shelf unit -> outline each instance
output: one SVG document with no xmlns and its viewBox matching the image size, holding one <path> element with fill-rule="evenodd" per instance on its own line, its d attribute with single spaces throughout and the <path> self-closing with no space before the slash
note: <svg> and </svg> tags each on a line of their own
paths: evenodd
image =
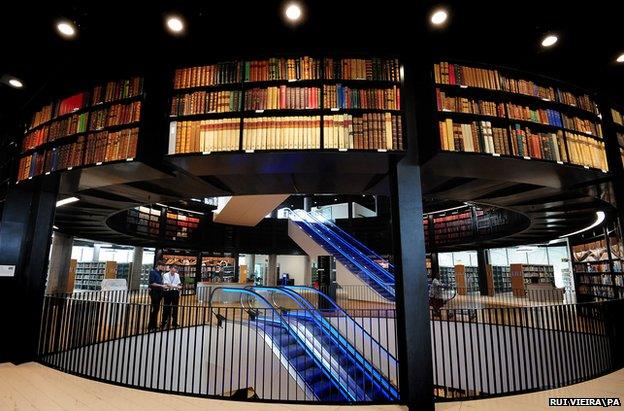
<svg viewBox="0 0 624 411">
<path fill-rule="evenodd" d="M 554 286 L 554 267 L 551 265 L 525 264 L 510 264 L 510 270 L 511 290 L 514 296 L 519 297 L 526 297 L 526 285 L 533 284 L 550 284 Z"/>
<path fill-rule="evenodd" d="M 495 293 L 503 293 L 512 291 L 511 279 L 510 268 L 509 266 L 492 266 L 492 273 Z"/>
<path fill-rule="evenodd" d="M 207 66 L 177 69 L 174 78 L 174 91 L 171 102 L 169 144 L 168 155 L 193 154 L 208 154 L 219 151 L 247 153 L 264 150 L 314 150 L 325 149 L 336 150 L 404 151 L 404 117 L 401 108 L 401 66 L 398 60 L 393 58 L 341 59 L 305 56 L 293 58 L 271 58 L 262 60 L 225 62 Z"/>
<path fill-rule="evenodd" d="M 509 69 L 485 67 L 472 64 L 455 64 L 442 62 L 434 65 L 433 74 L 436 110 L 435 115 L 439 122 L 439 149 L 448 151 L 473 152 L 490 155 L 549 161 L 597 169 L 607 172 L 608 168 L 603 138 L 601 117 L 596 104 L 587 93 L 573 93 L 556 85 L 548 85 L 546 79 L 526 80 L 525 76 Z"/>
<path fill-rule="evenodd" d="M 622 268 L 623 254 L 622 236 L 616 223 L 610 223 L 592 232 L 592 236 L 588 238 L 576 238 L 571 245 L 571 250 L 576 289 L 579 301 L 586 301 L 624 298 L 624 275 Z"/>
<path fill-rule="evenodd" d="M 76 269 L 74 287 L 75 290 L 100 290 L 102 280 L 105 278 L 116 278 L 117 274 L 118 264 L 113 261 L 108 261 L 104 262 L 77 262 Z"/>
<path fill-rule="evenodd" d="M 53 172 L 81 167 L 98 166 L 103 164 L 124 161 L 132 161 L 136 157 L 143 100 L 143 80 L 139 76 L 128 79 L 110 82 L 104 85 L 98 85 L 88 92 L 84 91 L 60 101 L 49 104 L 35 114 L 25 132 L 18 168 L 17 182 Z"/>
<path fill-rule="evenodd" d="M 201 256 L 201 282 L 234 282 L 236 271 L 236 259 L 232 257 L 215 255 L 213 256 Z"/>
</svg>

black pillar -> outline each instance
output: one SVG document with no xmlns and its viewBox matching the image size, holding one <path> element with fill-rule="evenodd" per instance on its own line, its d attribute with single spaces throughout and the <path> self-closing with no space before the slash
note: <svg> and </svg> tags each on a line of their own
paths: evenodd
<svg viewBox="0 0 624 411">
<path fill-rule="evenodd" d="M 303 199 L 303 207 L 304 211 L 309 212 L 311 211 L 311 208 L 313 204 L 313 198 L 310 196 L 305 196 Z"/>
<path fill-rule="evenodd" d="M 483 296 L 489 295 L 487 278 L 489 262 L 489 257 L 488 253 L 486 249 L 478 249 L 477 252 L 478 274 L 478 282 L 480 294 Z"/>
<path fill-rule="evenodd" d="M 439 266 L 438 253 L 431 253 L 431 277 L 432 279 L 437 278 L 439 278 Z"/>
<path fill-rule="evenodd" d="M 0 338 L 0 362 L 10 361 L 16 363 L 32 361 L 36 359 L 42 308 L 46 282 L 48 261 L 58 184 L 58 178 L 52 176 L 36 178 L 41 181 L 30 181 L 9 189 L 4 206 L 0 228 L 0 265 L 15 266 L 14 277 L 0 277 L 0 287 L 3 291 L 3 295 L 0 299 L 0 308 L 5 315 L 3 321 L 3 338 Z"/>
</svg>

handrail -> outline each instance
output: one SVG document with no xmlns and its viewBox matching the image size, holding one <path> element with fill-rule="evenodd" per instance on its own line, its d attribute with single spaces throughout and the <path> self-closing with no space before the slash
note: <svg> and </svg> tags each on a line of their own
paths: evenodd
<svg viewBox="0 0 624 411">
<path fill-rule="evenodd" d="M 355 258 L 346 253 L 338 251 L 337 248 L 337 252 L 342 255 L 358 268 L 368 274 L 370 278 L 387 292 L 393 296 L 395 295 L 394 287 L 392 283 L 385 283 L 387 282 L 382 281 L 374 271 L 374 269 L 368 269 L 356 261 Z M 315 233 L 323 238 L 327 241 L 331 243 L 327 236 L 320 232 L 309 222 L 304 219 L 300 219 L 304 224 L 312 229 Z M 378 264 L 374 263 L 373 262 L 373 266 L 377 267 L 383 270 Z M 292 210 L 286 209 L 288 212 L 297 215 Z M 388 285 L 392 284 L 392 286 Z"/>
<path fill-rule="evenodd" d="M 370 257 L 362 253 L 361 251 L 354 247 L 338 235 L 330 230 L 321 222 L 316 221 L 315 224 L 318 224 L 323 227 L 323 229 L 331 233 L 329 235 L 334 237 L 342 246 L 346 247 L 354 252 L 356 256 L 371 261 L 372 265 L 371 269 L 377 272 L 391 281 L 387 282 L 393 284 L 394 282 L 394 276 L 378 264 L 370 259 Z M 294 213 L 300 218 L 307 223 L 314 227 L 314 224 L 310 222 L 305 220 L 305 218 L 311 218 L 315 220 L 313 216 L 306 212 L 302 210 L 295 210 Z M 298 212 L 305 214 L 303 218 L 298 215 Z M 321 232 L 321 228 L 317 231 Z M 325 234 L 326 236 L 329 234 Z"/>
<path fill-rule="evenodd" d="M 321 296 L 333 306 L 337 310 L 345 317 L 352 321 L 362 332 L 363 334 L 367 336 L 378 345 L 381 350 L 387 355 L 389 359 L 396 363 L 398 362 L 396 358 L 391 354 L 389 353 L 387 349 L 382 346 L 358 323 L 339 305 L 332 299 L 324 293 L 317 289 L 312 287 L 306 286 L 285 286 L 285 288 L 294 289 L 302 289 L 307 291 L 311 291 Z"/>
<path fill-rule="evenodd" d="M 289 296 L 305 310 L 316 315 L 312 318 L 315 323 L 320 326 L 322 331 L 331 338 L 338 343 L 338 347 L 352 355 L 360 366 L 370 373 L 371 379 L 385 389 L 385 393 L 392 399 L 399 399 L 399 394 L 395 387 L 384 378 L 378 370 L 355 349 L 324 317 L 320 315 L 319 311 L 310 304 L 310 302 L 295 292 L 286 288 L 278 287 L 269 287 L 262 286 L 253 288 L 259 290 L 276 291 L 281 292 Z"/>
<path fill-rule="evenodd" d="M 307 213 L 321 222 L 321 223 L 325 223 L 338 232 L 362 248 L 368 253 L 381 260 L 387 262 L 389 268 L 392 268 L 394 271 L 394 266 L 386 259 L 382 257 L 373 250 L 368 247 L 356 238 L 346 231 L 341 228 L 330 219 L 327 218 L 317 211 L 311 211 Z"/>
<path fill-rule="evenodd" d="M 215 287 L 211 294 L 210 306 L 212 302 L 212 297 L 217 289 L 224 292 L 237 293 L 245 293 L 253 296 L 268 306 L 267 308 L 271 309 L 277 315 L 287 332 L 301 344 L 304 349 L 311 357 L 316 364 L 326 376 L 336 383 L 342 395 L 353 400 L 355 400 L 349 391 L 330 373 L 324 367 L 309 348 L 308 344 L 306 344 L 296 332 L 292 330 L 291 326 L 281 313 L 265 298 L 259 294 L 251 290 L 245 288 L 219 287 Z M 295 371 L 310 390 L 310 391 L 314 393 L 314 391 L 295 368 Z"/>
</svg>

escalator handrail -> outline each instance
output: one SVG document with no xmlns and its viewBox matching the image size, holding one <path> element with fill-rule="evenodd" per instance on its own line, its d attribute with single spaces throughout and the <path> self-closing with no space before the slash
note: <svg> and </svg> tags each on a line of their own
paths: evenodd
<svg viewBox="0 0 624 411">
<path fill-rule="evenodd" d="M 353 322 L 354 326 L 360 329 L 362 333 L 368 337 L 378 345 L 381 350 L 387 355 L 389 359 L 396 363 L 398 362 L 395 357 L 385 348 L 380 344 L 352 317 L 339 305 L 327 295 L 319 290 L 315 288 L 307 286 L 286 286 L 283 288 L 296 289 L 303 289 L 307 291 L 311 291 L 321 296 L 333 306 L 336 310 L 340 311 L 341 315 L 347 318 L 352 322 Z"/>
<path fill-rule="evenodd" d="M 252 290 L 247 288 L 221 287 L 222 286 L 213 288 L 211 295 L 209 304 L 212 305 L 212 298 L 217 290 L 225 292 L 240 293 L 245 293 L 253 296 L 266 305 L 268 309 L 275 313 L 284 329 L 303 347 L 305 351 L 313 360 L 319 368 L 334 384 L 345 398 L 350 398 L 354 401 L 356 400 L 349 392 L 349 390 L 342 386 L 338 378 L 334 376 L 329 372 L 326 369 L 303 340 L 292 328 L 288 321 L 284 317 L 266 298 Z M 312 388 L 301 374 L 293 367 L 301 379 L 312 393 L 316 396 Z"/>
<path fill-rule="evenodd" d="M 313 218 L 318 219 L 322 223 L 326 223 L 330 228 L 335 230 L 340 234 L 346 237 L 357 245 L 364 249 L 368 253 L 381 260 L 385 261 L 388 265 L 388 267 L 394 270 L 394 266 L 386 259 L 382 257 L 375 252 L 349 233 L 341 228 L 330 219 L 327 218 L 317 211 L 312 211 L 308 212 Z"/>
<path fill-rule="evenodd" d="M 322 226 L 326 233 L 325 235 L 329 237 L 333 237 L 335 240 L 355 254 L 355 257 L 370 261 L 371 269 L 372 270 L 376 271 L 377 275 L 381 274 L 380 279 L 384 277 L 388 280 L 387 283 L 394 284 L 395 280 L 394 276 L 388 271 L 375 262 L 368 256 L 363 253 L 338 235 L 330 230 L 327 230 L 327 228 L 322 222 L 318 221 L 308 213 L 302 210 L 294 210 L 293 213 L 310 225 L 314 227 L 315 224 Z M 306 216 L 311 218 L 316 222 L 305 221 Z M 304 212 L 304 217 L 299 216 Z M 317 230 L 321 232 L 322 228 Z"/>
<path fill-rule="evenodd" d="M 399 395 L 397 390 L 374 366 L 359 353 L 355 347 L 351 344 L 320 314 L 318 310 L 313 307 L 307 300 L 297 293 L 288 289 L 280 287 L 275 287 L 257 286 L 253 288 L 259 290 L 276 291 L 281 292 L 289 296 L 305 310 L 317 314 L 313 319 L 316 325 L 320 327 L 322 331 L 334 341 L 336 341 L 339 348 L 355 357 L 356 363 L 365 370 L 369 372 L 367 375 L 384 390 L 389 399 L 398 399 Z"/>
<path fill-rule="evenodd" d="M 394 297 L 395 295 L 394 287 L 394 283 L 389 283 L 382 281 L 374 271 L 374 269 L 370 269 L 363 267 L 360 263 L 356 261 L 354 257 L 349 255 L 348 253 L 339 251 L 335 246 L 331 246 L 335 248 L 337 253 L 342 255 L 358 268 L 369 275 L 369 277 L 383 289 Z M 309 222 L 304 219 L 300 219 L 303 223 L 305 225 L 310 228 L 318 235 L 323 238 L 331 244 L 330 240 Z M 383 270 L 379 265 L 373 262 L 373 266 L 377 267 Z M 286 209 L 294 214 L 291 209 Z M 296 223 L 296 219 L 292 221 Z"/>
</svg>

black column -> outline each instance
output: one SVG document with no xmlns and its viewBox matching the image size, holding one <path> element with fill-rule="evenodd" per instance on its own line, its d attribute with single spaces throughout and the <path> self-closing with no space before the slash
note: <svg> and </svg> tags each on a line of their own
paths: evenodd
<svg viewBox="0 0 624 411">
<path fill-rule="evenodd" d="M 398 163 L 391 159 L 389 166 L 391 197 L 393 244 L 395 259 L 397 327 L 399 369 L 400 370 L 401 402 L 408 405 L 410 410 L 434 410 L 432 358 L 428 287 L 426 269 L 425 241 L 423 227 L 423 208 L 416 123 L 417 111 L 415 93 L 417 88 L 423 91 L 425 84 L 416 84 L 417 80 L 422 82 L 426 80 L 427 67 L 423 66 L 418 70 L 421 75 L 417 78 L 416 68 L 406 62 L 402 90 L 405 113 L 405 124 L 407 153 Z M 409 300 L 409 310 L 405 305 Z"/>
<path fill-rule="evenodd" d="M 40 181 L 30 181 L 24 184 L 10 188 L 6 198 L 0 228 L 0 265 L 15 266 L 15 275 L 11 277 L 0 277 L 0 288 L 3 294 L 0 300 L 0 308 L 4 314 L 3 325 L 3 338 L 0 338 L 0 362 L 9 361 L 16 363 L 31 361 L 36 359 L 42 307 L 45 290 L 49 253 L 58 184 L 57 177 L 39 177 Z"/>
<path fill-rule="evenodd" d="M 611 109 L 613 105 L 609 99 L 603 99 L 599 104 L 599 110 L 602 116 L 602 129 L 604 137 L 605 147 L 610 174 L 613 176 L 613 188 L 619 221 L 624 232 L 624 218 L 624 186 L 621 181 L 624 181 L 624 167 L 620 153 L 619 144 L 617 137 L 617 131 L 614 125 Z"/>
<path fill-rule="evenodd" d="M 483 296 L 489 295 L 488 286 L 487 275 L 487 271 L 489 264 L 489 258 L 488 253 L 486 249 L 478 249 L 477 252 L 478 274 L 478 282 L 480 294 Z"/>
<path fill-rule="evenodd" d="M 438 253 L 431 253 L 431 277 L 432 279 L 437 278 L 439 278 L 439 266 Z"/>
</svg>

